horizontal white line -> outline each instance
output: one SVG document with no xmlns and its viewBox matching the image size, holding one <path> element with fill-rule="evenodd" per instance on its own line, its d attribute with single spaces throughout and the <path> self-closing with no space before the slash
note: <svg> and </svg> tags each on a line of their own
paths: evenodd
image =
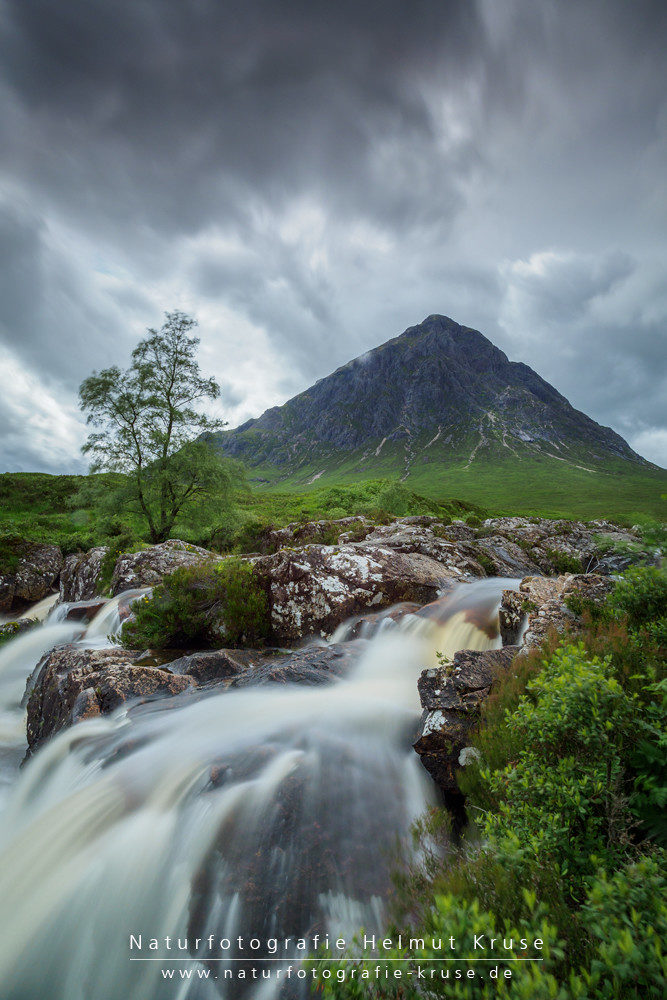
<svg viewBox="0 0 667 1000">
<path fill-rule="evenodd" d="M 396 959 L 365 959 L 366 964 L 378 964 L 383 963 L 392 964 L 398 962 L 412 962 L 427 965 L 432 962 L 506 962 L 515 961 L 520 962 L 543 961 L 543 958 L 500 958 L 433 958 L 426 960 L 422 960 L 410 958 Z M 128 960 L 141 962 L 154 961 L 166 964 L 182 961 L 189 961 L 205 963 L 210 962 L 281 962 L 298 962 L 303 960 L 295 958 L 195 958 L 159 958 L 155 957 L 145 958 L 132 957 Z M 338 959 L 307 959 L 311 962 L 358 962 L 362 960 L 351 958 L 342 958 Z"/>
</svg>

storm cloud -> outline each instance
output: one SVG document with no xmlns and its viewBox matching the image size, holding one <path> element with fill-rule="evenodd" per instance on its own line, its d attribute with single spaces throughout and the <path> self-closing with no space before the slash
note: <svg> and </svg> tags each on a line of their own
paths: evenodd
<svg viewBox="0 0 667 1000">
<path fill-rule="evenodd" d="M 620 432 L 646 457 L 667 465 L 665 228 L 667 223 L 667 8 L 660 2 L 612 0 L 430 0 L 426 2 L 244 2 L 161 0 L 7 0 L 0 4 L 0 104 L 3 132 L 0 196 L 0 343 L 4 366 L 0 468 L 66 471 L 84 468 L 77 450 L 85 432 L 76 412 L 76 386 L 93 368 L 126 363 L 134 343 L 170 309 L 181 308 L 199 318 L 203 367 L 222 381 L 223 395 L 217 414 L 236 424 L 280 402 L 338 366 L 437 311 L 481 330 L 516 360 L 526 361 L 589 415 Z"/>
</svg>

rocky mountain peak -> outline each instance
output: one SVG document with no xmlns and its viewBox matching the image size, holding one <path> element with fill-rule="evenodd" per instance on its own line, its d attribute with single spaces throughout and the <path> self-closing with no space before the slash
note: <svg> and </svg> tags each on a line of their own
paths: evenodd
<svg viewBox="0 0 667 1000">
<path fill-rule="evenodd" d="M 353 471 L 400 470 L 403 479 L 423 463 L 480 463 L 509 452 L 519 458 L 548 457 L 586 468 L 619 459 L 644 464 L 620 436 L 575 409 L 559 392 L 524 363 L 513 362 L 479 331 L 461 325 L 445 315 L 432 314 L 419 324 L 344 365 L 292 399 L 234 430 L 216 436 L 221 449 L 252 467 L 276 467 L 283 476 L 318 463 L 324 471 L 352 462 Z"/>
</svg>

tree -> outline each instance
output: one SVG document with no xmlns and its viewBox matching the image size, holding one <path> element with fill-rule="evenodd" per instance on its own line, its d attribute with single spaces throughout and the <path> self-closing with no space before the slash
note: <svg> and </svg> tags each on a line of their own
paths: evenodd
<svg viewBox="0 0 667 1000">
<path fill-rule="evenodd" d="M 198 402 L 219 397 L 220 389 L 215 379 L 202 377 L 196 356 L 200 338 L 190 335 L 198 323 L 181 312 L 168 312 L 161 330 L 149 329 L 148 336 L 133 350 L 131 367 L 124 371 L 115 366 L 92 374 L 82 382 L 79 392 L 81 409 L 87 414 L 87 423 L 94 429 L 81 450 L 91 456 L 91 472 L 109 471 L 121 474 L 112 497 L 113 502 L 129 504 L 140 512 L 147 524 L 152 542 L 160 542 L 168 538 L 177 520 L 214 496 L 220 505 L 230 500 L 235 470 L 219 457 L 201 435 L 222 428 L 225 422 L 209 418 L 197 409 Z"/>
</svg>

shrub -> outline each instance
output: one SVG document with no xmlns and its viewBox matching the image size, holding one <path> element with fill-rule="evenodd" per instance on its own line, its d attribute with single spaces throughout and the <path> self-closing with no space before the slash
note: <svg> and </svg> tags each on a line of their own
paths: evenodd
<svg viewBox="0 0 667 1000">
<path fill-rule="evenodd" d="M 627 615 L 630 628 L 637 628 L 664 617 L 667 615 L 667 573 L 662 569 L 655 567 L 632 567 L 627 570 L 619 580 L 607 602 L 609 608 L 618 615 Z"/>
<path fill-rule="evenodd" d="M 583 567 L 581 561 L 578 557 L 553 549 L 547 547 L 546 553 L 555 571 L 561 574 L 579 574 L 583 572 Z"/>
<path fill-rule="evenodd" d="M 581 911 L 580 922 L 588 936 L 588 966 L 581 968 L 572 985 L 574 996 L 634 1000 L 647 997 L 663 998 L 667 987 L 667 957 L 664 953 L 664 943 L 667 939 L 667 880 L 664 854 L 658 851 L 654 857 L 646 857 L 626 866 L 611 876 L 601 871 L 593 883 Z M 583 988 L 575 993 L 580 983 Z"/>
<path fill-rule="evenodd" d="M 467 796 L 467 812 L 479 822 L 454 852 L 437 809 L 414 829 L 418 851 L 396 878 L 397 894 L 394 927 L 418 943 L 376 957 L 357 951 L 357 979 L 324 980 L 323 992 L 340 1000 L 367 996 L 404 998 L 445 997 L 478 998 L 511 997 L 517 1000 L 642 1000 L 667 996 L 667 961 L 663 952 L 667 931 L 665 852 L 654 844 L 667 841 L 667 681 L 657 679 L 664 670 L 664 652 L 650 636 L 664 618 L 664 581 L 659 572 L 630 569 L 596 619 L 584 608 L 584 631 L 577 644 L 551 638 L 539 652 L 517 658 L 482 708 L 482 726 L 472 740 L 480 758 L 460 772 L 460 786 Z M 473 933 L 511 934 L 516 927 L 528 927 L 546 941 L 542 963 L 515 963 L 511 981 L 474 979 L 393 980 L 393 970 L 419 964 L 440 968 L 429 937 L 457 937 L 457 955 L 465 954 Z M 377 964 L 391 978 L 374 980 L 372 970 Z M 367 984 L 358 976 L 365 968 L 371 975 Z"/>
<path fill-rule="evenodd" d="M 122 641 L 125 646 L 137 649 L 212 647 L 223 645 L 241 646 L 260 641 L 268 632 L 268 601 L 251 565 L 235 557 L 229 557 L 219 563 L 180 569 L 169 575 L 147 596 L 133 605 L 134 619 L 125 624 L 122 631 Z"/>
</svg>

